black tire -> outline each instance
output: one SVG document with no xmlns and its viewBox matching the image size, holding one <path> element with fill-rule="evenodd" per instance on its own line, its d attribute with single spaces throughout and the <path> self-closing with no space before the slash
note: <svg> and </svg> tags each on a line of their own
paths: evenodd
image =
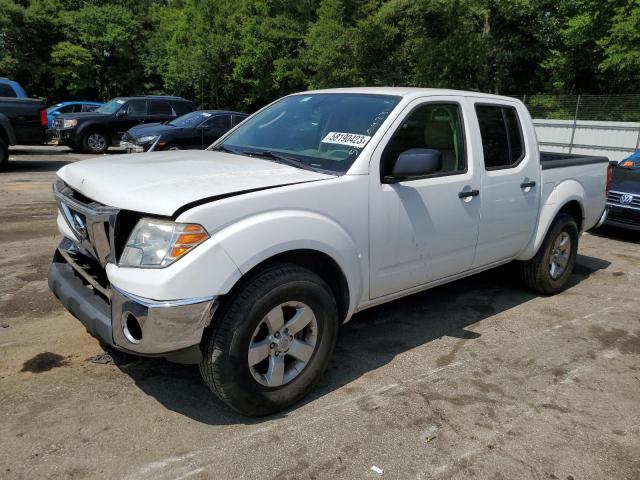
<svg viewBox="0 0 640 480">
<path fill-rule="evenodd" d="M 203 360 L 200 365 L 200 372 L 206 384 L 222 401 L 241 414 L 249 416 L 263 416 L 282 410 L 298 401 L 310 391 L 326 369 L 335 346 L 338 329 L 338 310 L 333 294 L 325 282 L 313 272 L 293 264 L 279 263 L 264 268 L 249 277 L 233 290 L 221 305 L 202 341 Z M 302 302 L 315 316 L 317 334 L 314 351 L 305 365 L 288 383 L 275 387 L 263 385 L 255 378 L 248 361 L 249 345 L 255 341 L 254 334 L 264 322 L 267 313 L 287 302 Z M 265 361 L 270 362 L 274 354 L 269 346 L 269 356 Z M 286 354 L 281 356 L 283 363 Z"/>
<path fill-rule="evenodd" d="M 3 139 L 0 138 L 0 171 L 6 170 L 8 166 L 9 158 L 9 151 L 8 147 L 6 143 Z"/>
<path fill-rule="evenodd" d="M 175 143 L 171 143 L 171 144 L 165 146 L 162 150 L 163 151 L 171 151 L 184 150 L 184 148 L 180 145 Z"/>
<path fill-rule="evenodd" d="M 525 285 L 531 289 L 540 293 L 548 295 L 557 293 L 565 289 L 574 267 L 578 249 L 579 231 L 575 219 L 567 214 L 561 213 L 556 217 L 536 255 L 530 260 L 520 263 L 520 274 Z M 567 234 L 570 242 L 569 246 L 568 259 L 563 271 L 559 272 L 557 278 L 551 274 L 551 263 L 556 242 L 563 234 Z"/>
<path fill-rule="evenodd" d="M 110 139 L 108 135 L 104 132 L 99 130 L 94 130 L 86 133 L 83 137 L 82 144 L 82 148 L 84 152 L 94 154 L 101 154 L 105 153 L 108 149 L 110 145 Z"/>
</svg>

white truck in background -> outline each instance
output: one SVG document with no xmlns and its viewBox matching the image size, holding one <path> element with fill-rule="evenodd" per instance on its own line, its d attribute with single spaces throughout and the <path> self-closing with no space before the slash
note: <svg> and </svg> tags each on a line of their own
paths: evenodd
<svg viewBox="0 0 640 480">
<path fill-rule="evenodd" d="M 102 344 L 134 354 L 165 357 L 173 361 L 198 364 L 206 384 L 227 404 L 245 415 L 264 415 L 283 409 L 305 396 L 326 368 L 335 345 L 339 326 L 363 309 L 517 260 L 525 285 L 541 293 L 552 294 L 563 290 L 574 266 L 580 233 L 603 222 L 609 165 L 607 158 L 540 153 L 532 121 L 523 103 L 512 98 L 461 91 L 407 88 L 349 88 L 298 93 L 277 100 L 246 120 L 204 151 L 163 152 L 100 158 L 67 165 L 59 171 L 54 191 L 60 209 L 58 224 L 63 237 L 49 270 L 49 288 Z"/>
</svg>

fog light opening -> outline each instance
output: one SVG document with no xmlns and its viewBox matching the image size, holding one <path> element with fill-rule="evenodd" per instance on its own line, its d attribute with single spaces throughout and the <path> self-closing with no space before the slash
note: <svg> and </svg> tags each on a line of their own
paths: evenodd
<svg viewBox="0 0 640 480">
<path fill-rule="evenodd" d="M 142 330 L 140 324 L 137 319 L 132 313 L 127 313 L 125 317 L 123 328 L 123 332 L 127 340 L 134 344 L 138 344 L 142 339 Z"/>
</svg>

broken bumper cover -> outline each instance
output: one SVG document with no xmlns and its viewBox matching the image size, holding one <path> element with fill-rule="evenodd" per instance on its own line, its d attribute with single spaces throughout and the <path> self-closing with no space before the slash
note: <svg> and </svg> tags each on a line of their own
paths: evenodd
<svg viewBox="0 0 640 480">
<path fill-rule="evenodd" d="M 93 288 L 87 280 L 67 261 L 58 253 L 49 268 L 48 281 L 51 290 L 66 308 L 71 313 L 85 326 L 89 333 L 105 344 L 122 351 L 142 356 L 163 357 L 178 363 L 199 363 L 201 359 L 199 344 L 204 330 L 208 325 L 217 306 L 216 297 L 211 297 L 165 301 L 156 301 L 139 297 L 111 287 L 108 298 Z"/>
</svg>

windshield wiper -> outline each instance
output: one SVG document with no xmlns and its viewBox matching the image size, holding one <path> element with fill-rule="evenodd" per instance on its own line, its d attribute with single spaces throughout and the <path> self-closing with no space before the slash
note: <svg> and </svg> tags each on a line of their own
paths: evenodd
<svg viewBox="0 0 640 480">
<path fill-rule="evenodd" d="M 288 165 L 307 170 L 318 171 L 318 169 L 306 164 L 301 160 L 297 158 L 276 152 L 268 150 L 241 150 L 236 153 L 246 154 L 244 155 L 252 156 L 261 157 L 274 160 L 279 163 L 283 163 Z"/>
<path fill-rule="evenodd" d="M 244 152 L 228 148 L 223 145 L 221 145 L 214 148 L 211 148 L 211 151 L 221 151 L 238 155 L 240 155 L 244 154 Z"/>
</svg>

